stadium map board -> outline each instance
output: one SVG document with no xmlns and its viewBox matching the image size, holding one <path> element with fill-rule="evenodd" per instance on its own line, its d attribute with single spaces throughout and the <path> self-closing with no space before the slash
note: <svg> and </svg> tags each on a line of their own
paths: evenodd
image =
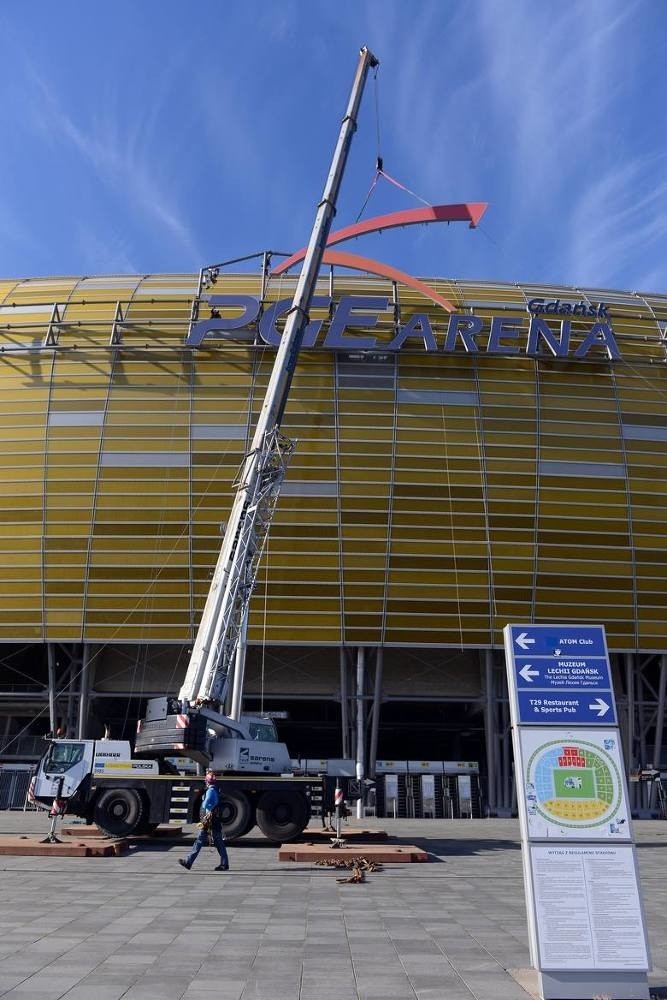
<svg viewBox="0 0 667 1000">
<path fill-rule="evenodd" d="M 522 776 L 527 830 L 530 839 L 605 840 L 628 841 L 632 839 L 617 729 L 577 730 L 523 728 L 519 734 L 519 756 L 516 773 Z"/>
<path fill-rule="evenodd" d="M 605 994 L 612 1000 L 648 1000 L 647 972 L 650 967 L 619 730 L 604 626 L 542 625 L 507 626 L 504 633 L 527 907 L 532 961 L 539 974 L 541 995 L 547 1000 Z"/>
</svg>

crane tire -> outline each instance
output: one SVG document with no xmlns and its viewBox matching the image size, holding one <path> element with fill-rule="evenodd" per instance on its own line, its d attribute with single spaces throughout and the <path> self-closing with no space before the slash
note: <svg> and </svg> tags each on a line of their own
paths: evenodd
<svg viewBox="0 0 667 1000">
<path fill-rule="evenodd" d="M 109 835 L 116 837 L 127 836 L 138 831 L 146 821 L 148 810 L 147 802 L 138 790 L 130 788 L 112 788 L 102 792 L 95 804 L 93 818 L 96 825 Z"/>
<path fill-rule="evenodd" d="M 248 796 L 244 792 L 233 789 L 228 791 L 222 791 L 220 797 L 220 803 L 222 818 L 222 823 L 225 839 L 231 841 L 244 836 L 255 824 L 254 808 Z"/>
<path fill-rule="evenodd" d="M 297 837 L 302 833 L 310 818 L 310 804 L 304 795 L 297 791 L 289 789 L 284 791 L 276 790 L 264 792 L 260 798 L 257 807 L 257 823 L 264 834 L 268 839 L 277 843 L 289 842 Z"/>
</svg>

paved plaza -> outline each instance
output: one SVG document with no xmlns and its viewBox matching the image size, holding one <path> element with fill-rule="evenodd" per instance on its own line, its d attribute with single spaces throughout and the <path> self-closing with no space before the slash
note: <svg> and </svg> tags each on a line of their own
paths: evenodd
<svg viewBox="0 0 667 1000">
<path fill-rule="evenodd" d="M 191 873 L 180 868 L 176 860 L 185 855 L 185 843 L 143 844 L 120 858 L 72 858 L 0 857 L 0 999 L 8 1000 L 346 1000 L 528 1000 L 529 995 L 506 970 L 527 969 L 529 961 L 518 824 L 511 820 L 465 821 L 366 820 L 365 825 L 383 826 L 391 835 L 429 850 L 432 863 L 385 867 L 361 885 L 339 884 L 340 871 L 301 864 L 278 864 L 276 848 L 253 836 L 230 848 L 230 873 L 214 873 L 215 851 L 204 849 Z M 667 997 L 667 822 L 636 822 L 635 828 L 654 969 L 649 978 L 655 996 Z M 0 833 L 47 830 L 47 818 L 33 813 L 0 813 Z"/>
</svg>

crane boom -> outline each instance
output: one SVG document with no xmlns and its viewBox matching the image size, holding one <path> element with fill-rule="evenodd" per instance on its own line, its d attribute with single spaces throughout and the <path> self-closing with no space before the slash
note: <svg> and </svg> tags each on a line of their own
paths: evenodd
<svg viewBox="0 0 667 1000">
<path fill-rule="evenodd" d="M 351 92 L 294 296 L 277 353 L 250 449 L 245 458 L 237 484 L 237 490 L 186 675 L 178 697 L 185 712 L 192 702 L 203 701 L 221 705 L 226 697 L 230 674 L 255 581 L 258 565 L 294 443 L 280 432 L 281 425 L 305 329 L 309 321 L 309 312 L 325 247 L 335 212 L 337 198 L 369 69 L 378 66 L 378 60 L 365 46 L 361 51 Z M 232 717 L 239 719 L 241 698 L 235 696 Z"/>
</svg>

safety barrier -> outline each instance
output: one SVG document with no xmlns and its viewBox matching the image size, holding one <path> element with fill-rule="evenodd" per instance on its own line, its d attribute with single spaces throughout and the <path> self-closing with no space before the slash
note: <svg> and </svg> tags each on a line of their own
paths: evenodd
<svg viewBox="0 0 667 1000">
<path fill-rule="evenodd" d="M 35 808 L 27 800 L 28 789 L 33 770 L 32 766 L 12 765 L 3 765 L 0 769 L 0 810 L 23 810 Z"/>
</svg>

